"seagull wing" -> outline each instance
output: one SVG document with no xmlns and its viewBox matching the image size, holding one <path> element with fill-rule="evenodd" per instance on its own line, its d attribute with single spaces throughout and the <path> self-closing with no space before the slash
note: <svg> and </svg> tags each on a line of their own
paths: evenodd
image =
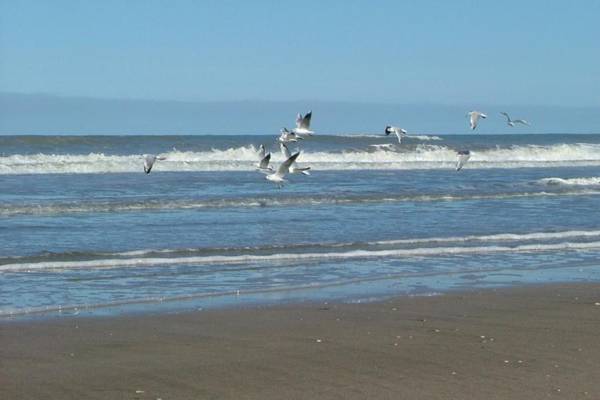
<svg viewBox="0 0 600 400">
<path fill-rule="evenodd" d="M 285 144 L 286 143 L 280 143 L 280 149 L 283 156 L 287 159 L 291 156 L 291 155 L 288 148 Z"/>
<path fill-rule="evenodd" d="M 477 126 L 477 124 L 479 117 L 479 113 L 475 112 L 471 112 L 470 114 L 469 112 L 470 118 L 470 126 L 473 131 Z"/>
<path fill-rule="evenodd" d="M 271 155 L 272 154 L 268 153 L 261 159 L 259 166 L 260 169 L 268 169 L 268 166 L 270 161 Z"/>
<path fill-rule="evenodd" d="M 400 145 L 402 143 L 402 139 L 403 135 L 402 134 L 402 130 L 396 129 L 394 131 Z"/>
<path fill-rule="evenodd" d="M 511 120 L 509 114 L 505 112 L 501 112 L 500 114 L 505 116 L 507 120 L 507 122 L 511 122 Z"/>
<path fill-rule="evenodd" d="M 310 129 L 310 125 L 312 116 L 312 111 L 309 111 L 302 119 L 301 123 L 299 128 L 302 128 L 308 130 Z"/>
<path fill-rule="evenodd" d="M 298 129 L 302 128 L 302 124 L 303 118 L 302 114 L 298 113 L 296 119 L 296 128 Z"/>
<path fill-rule="evenodd" d="M 276 173 L 279 177 L 282 177 L 286 175 L 289 171 L 290 166 L 295 162 L 300 153 L 298 152 L 285 160 L 279 167 Z"/>
<path fill-rule="evenodd" d="M 519 123 L 522 124 L 530 126 L 528 125 L 530 125 L 526 120 L 518 119 L 511 122 L 515 123 Z"/>
<path fill-rule="evenodd" d="M 456 171 L 460 171 L 462 168 L 470 158 L 470 152 L 468 151 L 458 151 L 457 156 Z"/>
<path fill-rule="evenodd" d="M 154 155 L 146 155 L 144 161 L 144 171 L 147 175 L 148 174 L 150 173 L 156 158 Z"/>
</svg>

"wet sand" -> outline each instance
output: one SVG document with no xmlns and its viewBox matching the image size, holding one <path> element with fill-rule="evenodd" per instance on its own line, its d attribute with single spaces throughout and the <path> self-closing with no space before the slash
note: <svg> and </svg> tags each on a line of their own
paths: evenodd
<svg viewBox="0 0 600 400">
<path fill-rule="evenodd" d="M 376 399 L 600 399 L 600 284 L 570 284 L 481 291 L 430 297 L 405 297 L 369 304 L 305 304 L 258 308 L 205 311 L 173 315 L 151 315 L 107 318 L 71 318 L 48 321 L 0 323 L 0 399 Z"/>
</svg>

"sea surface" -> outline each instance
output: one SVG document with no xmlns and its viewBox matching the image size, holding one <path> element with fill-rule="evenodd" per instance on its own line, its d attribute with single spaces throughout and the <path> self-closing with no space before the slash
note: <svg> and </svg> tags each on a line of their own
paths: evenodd
<svg viewBox="0 0 600 400">
<path fill-rule="evenodd" d="M 447 291 L 534 283 L 600 281 L 600 135 L 483 135 L 411 136 L 399 146 L 395 138 L 381 135 L 316 135 L 289 147 L 300 150 L 299 165 L 311 167 L 311 176 L 293 175 L 281 190 L 255 170 L 258 144 L 270 148 L 275 167 L 283 160 L 273 136 L 0 136 L 0 319 L 79 314 L 106 315 L 137 312 L 155 312 L 311 300 L 360 302 L 398 295 L 433 295 Z M 149 176 L 143 173 L 142 153 L 164 154 Z M 462 171 L 455 172 L 456 151 L 469 149 L 473 155 Z"/>
</svg>

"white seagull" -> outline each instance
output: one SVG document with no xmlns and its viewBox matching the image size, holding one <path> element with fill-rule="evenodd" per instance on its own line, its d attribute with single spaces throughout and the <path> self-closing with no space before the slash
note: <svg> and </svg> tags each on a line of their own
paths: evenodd
<svg viewBox="0 0 600 400">
<path fill-rule="evenodd" d="M 310 130 L 310 126 L 312 114 L 312 111 L 309 112 L 303 116 L 303 115 L 299 113 L 297 114 L 296 123 L 296 128 L 292 131 L 299 135 L 304 135 L 311 136 L 314 132 Z"/>
<path fill-rule="evenodd" d="M 462 150 L 457 152 L 457 154 L 456 171 L 460 171 L 465 164 L 466 164 L 470 157 L 470 151 L 468 150 Z"/>
<path fill-rule="evenodd" d="M 407 131 L 404 129 L 388 125 L 388 126 L 385 127 L 385 132 L 386 136 L 391 135 L 389 134 L 394 133 L 397 137 L 399 144 L 401 144 L 402 140 L 402 138 L 407 136 Z"/>
<path fill-rule="evenodd" d="M 466 115 L 470 116 L 470 126 L 471 130 L 474 130 L 477 126 L 479 118 L 483 118 L 483 119 L 487 118 L 487 115 L 479 111 L 471 111 Z"/>
<path fill-rule="evenodd" d="M 525 125 L 531 125 L 525 120 L 521 119 L 511 120 L 511 119 L 508 113 L 504 112 L 501 112 L 500 114 L 505 116 L 507 120 L 507 124 L 512 127 L 514 127 L 517 123 Z"/>
<path fill-rule="evenodd" d="M 294 162 L 289 166 L 289 171 L 291 174 L 300 173 L 304 175 L 310 175 L 310 167 L 301 167 L 295 162 Z M 285 143 L 280 143 L 280 149 L 285 159 L 289 159 L 291 157 L 291 153 L 290 153 L 288 148 Z"/>
<path fill-rule="evenodd" d="M 148 174 L 150 173 L 154 164 L 157 160 L 166 160 L 166 158 L 150 154 L 146 155 L 144 155 L 144 171 L 147 175 Z"/>
<path fill-rule="evenodd" d="M 283 162 L 279 167 L 276 172 L 266 175 L 266 179 L 277 184 L 281 188 L 285 182 L 287 182 L 284 178 L 287 173 L 289 173 L 290 166 L 293 164 L 300 153 L 297 152 Z"/>
<path fill-rule="evenodd" d="M 279 142 L 283 143 L 296 142 L 303 139 L 303 138 L 296 135 L 294 131 L 290 131 L 286 128 L 282 128 L 280 131 L 280 137 L 278 138 Z"/>
<path fill-rule="evenodd" d="M 258 172 L 259 171 L 263 173 L 269 173 L 273 172 L 272 166 L 271 168 L 269 165 L 271 154 L 267 152 L 257 165 Z"/>
</svg>

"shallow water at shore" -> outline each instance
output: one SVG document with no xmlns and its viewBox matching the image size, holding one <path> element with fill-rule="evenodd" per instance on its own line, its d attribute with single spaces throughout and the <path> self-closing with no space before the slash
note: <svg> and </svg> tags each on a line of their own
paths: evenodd
<svg viewBox="0 0 600 400">
<path fill-rule="evenodd" d="M 35 315 L 45 311 L 101 314 L 237 304 L 335 298 L 347 301 L 399 294 L 430 294 L 449 290 L 526 283 L 597 280 L 600 269 L 600 215 L 596 206 L 600 193 L 600 135 L 421 136 L 410 138 L 399 148 L 392 139 L 374 135 L 355 136 L 316 136 L 301 143 L 300 163 L 312 167 L 312 176 L 292 176 L 284 189 L 277 189 L 253 169 L 257 159 L 253 149 L 262 143 L 271 144 L 276 164 L 280 158 L 272 137 L 0 137 L 3 150 L 0 160 L 0 181 L 4 189 L 0 196 L 0 285 L 0 316 Z M 165 152 L 168 160 L 157 163 L 151 175 L 143 175 L 140 154 Z M 462 172 L 453 171 L 455 149 L 470 148 L 474 156 Z"/>
</svg>

